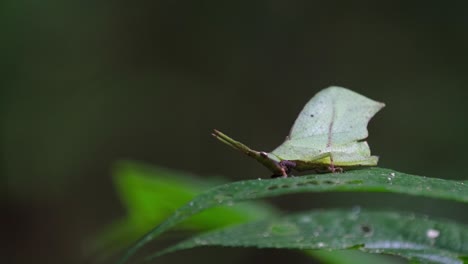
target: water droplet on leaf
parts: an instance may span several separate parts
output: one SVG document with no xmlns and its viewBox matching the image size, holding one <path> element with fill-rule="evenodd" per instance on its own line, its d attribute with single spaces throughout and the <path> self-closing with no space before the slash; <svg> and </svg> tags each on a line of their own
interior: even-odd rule
<svg viewBox="0 0 468 264">
<path fill-rule="evenodd" d="M 428 229 L 426 232 L 426 236 L 430 239 L 434 239 L 438 237 L 440 235 L 440 231 L 435 229 Z"/>
</svg>

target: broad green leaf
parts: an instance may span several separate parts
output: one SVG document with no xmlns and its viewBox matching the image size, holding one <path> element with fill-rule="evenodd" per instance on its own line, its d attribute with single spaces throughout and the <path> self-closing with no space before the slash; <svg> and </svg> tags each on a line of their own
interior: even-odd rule
<svg viewBox="0 0 468 264">
<path fill-rule="evenodd" d="M 371 156 L 369 145 L 364 140 L 368 137 L 367 124 L 376 113 L 386 105 L 382 104 L 345 88 L 333 86 L 325 89 L 316 94 L 305 106 L 296 120 L 286 141 L 270 153 L 253 150 L 241 143 L 216 130 L 212 133 L 216 138 L 234 148 L 254 158 L 268 168 L 276 175 L 285 177 L 293 169 L 299 171 L 315 169 L 320 170 L 335 170 L 335 166 L 342 168 L 361 166 L 377 166 L 378 156 Z"/>
<path fill-rule="evenodd" d="M 242 201 L 302 192 L 328 192 L 335 191 L 340 192 L 344 191 L 351 192 L 381 192 L 398 193 L 444 199 L 468 203 L 468 186 L 462 182 L 417 176 L 380 168 L 366 168 L 368 169 L 354 170 L 339 174 L 308 175 L 299 177 L 283 178 L 268 180 L 252 180 L 229 183 L 209 190 L 195 198 L 190 202 L 177 210 L 167 219 L 142 238 L 126 252 L 120 263 L 123 263 L 139 249 L 154 238 L 188 218 L 208 208 L 221 205 L 227 205 Z"/>
<path fill-rule="evenodd" d="M 397 264 L 402 263 L 403 259 L 398 258 L 394 256 L 385 255 L 369 254 L 358 250 L 352 249 L 347 250 L 335 250 L 331 251 L 325 250 L 303 250 L 308 254 L 317 259 L 320 260 L 320 263 L 327 264 L 365 264 L 367 263 L 372 264 L 376 263 L 381 264 Z"/>
<path fill-rule="evenodd" d="M 94 255 L 94 259 L 105 259 L 120 249 L 128 245 L 153 227 L 155 223 L 161 222 L 166 218 L 176 209 L 207 189 L 223 183 L 222 179 L 206 178 L 202 179 L 198 176 L 156 166 L 143 164 L 138 162 L 124 161 L 116 164 L 113 174 L 115 187 L 118 195 L 129 214 L 124 218 L 116 221 L 87 243 L 88 254 Z M 202 230 L 209 230 L 247 221 L 264 219 L 278 214 L 269 204 L 257 201 L 246 203 L 242 203 L 227 207 L 216 207 L 189 218 L 176 228 Z M 340 259 L 349 264 L 351 260 L 355 259 L 357 264 L 364 257 L 369 259 L 368 255 L 364 256 L 358 255 L 354 252 L 332 255 L 335 264 Z M 310 255 L 326 260 L 328 252 L 322 252 L 314 251 Z"/>
<path fill-rule="evenodd" d="M 273 248 L 304 249 L 339 250 L 353 248 L 366 252 L 397 255 L 412 260 L 433 263 L 462 263 L 461 256 L 468 255 L 468 226 L 445 220 L 433 220 L 423 216 L 392 212 L 377 212 L 356 210 L 330 210 L 300 213 L 279 218 L 238 225 L 196 236 L 158 253 L 148 259 L 167 253 L 199 246 L 223 246 Z"/>
</svg>

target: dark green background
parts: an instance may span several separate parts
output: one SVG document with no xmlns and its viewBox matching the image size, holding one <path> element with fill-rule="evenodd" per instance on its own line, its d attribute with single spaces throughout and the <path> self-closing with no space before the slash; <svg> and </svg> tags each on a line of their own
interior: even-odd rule
<svg viewBox="0 0 468 264">
<path fill-rule="evenodd" d="M 374 154 L 381 156 L 380 166 L 424 176 L 454 179 L 467 179 L 468 141 L 467 136 L 468 84 L 468 5 L 436 1 L 413 2 L 399 1 L 358 3 L 342 1 L 58 1 L 7 0 L 1 3 L 1 119 L 3 172 L 6 189 L 2 194 L 2 247 L 6 249 L 8 263 L 83 263 L 83 243 L 107 224 L 125 214 L 112 187 L 110 168 L 115 160 L 132 159 L 204 175 L 223 175 L 235 180 L 268 177 L 270 173 L 260 166 L 213 140 L 210 135 L 211 129 L 217 128 L 257 149 L 271 150 L 282 142 L 299 111 L 311 96 L 331 84 L 350 88 L 388 106 L 371 121 L 369 142 Z M 390 195 L 327 194 L 289 197 L 275 200 L 284 210 L 359 204 L 370 207 L 397 208 L 468 221 L 465 205 Z M 229 261 L 279 261 L 292 258 L 306 262 L 307 258 L 288 253 L 261 251 L 220 250 L 231 256 Z M 204 249 L 192 252 L 196 259 L 211 263 L 213 251 Z M 171 264 L 185 258 L 177 257 L 165 259 Z"/>
</svg>

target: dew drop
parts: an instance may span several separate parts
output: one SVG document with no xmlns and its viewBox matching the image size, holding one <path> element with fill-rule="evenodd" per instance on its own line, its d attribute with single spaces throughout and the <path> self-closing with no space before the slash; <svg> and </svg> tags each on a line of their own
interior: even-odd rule
<svg viewBox="0 0 468 264">
<path fill-rule="evenodd" d="M 354 208 L 353 206 L 351 213 L 349 217 L 352 220 L 357 220 L 361 211 L 361 208 L 359 206 L 355 206 Z"/>
<path fill-rule="evenodd" d="M 440 231 L 435 229 L 428 229 L 426 232 L 426 236 L 430 239 L 434 239 L 438 237 L 440 235 Z"/>
<path fill-rule="evenodd" d="M 354 206 L 352 209 L 352 213 L 355 214 L 360 214 L 361 210 L 361 207 L 359 206 Z"/>
</svg>

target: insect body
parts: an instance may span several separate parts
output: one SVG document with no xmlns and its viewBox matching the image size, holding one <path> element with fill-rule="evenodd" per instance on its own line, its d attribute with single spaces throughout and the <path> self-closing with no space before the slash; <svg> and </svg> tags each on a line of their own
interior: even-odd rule
<svg viewBox="0 0 468 264">
<path fill-rule="evenodd" d="M 305 106 L 297 118 L 285 142 L 269 153 L 256 151 L 218 131 L 214 130 L 213 134 L 217 139 L 257 160 L 268 168 L 277 176 L 286 177 L 292 169 L 299 171 L 310 170 L 335 172 L 354 167 L 363 166 L 376 166 L 379 158 L 370 154 L 370 148 L 365 140 L 368 136 L 367 125 L 371 118 L 381 109 L 385 106 L 383 103 L 377 102 L 357 93 L 345 88 L 333 86 L 318 92 Z"/>
</svg>

